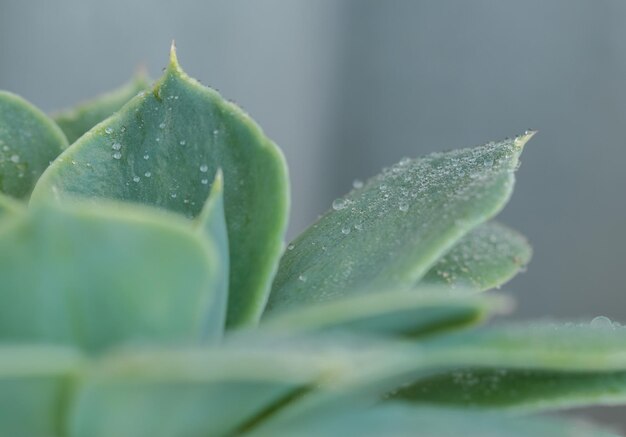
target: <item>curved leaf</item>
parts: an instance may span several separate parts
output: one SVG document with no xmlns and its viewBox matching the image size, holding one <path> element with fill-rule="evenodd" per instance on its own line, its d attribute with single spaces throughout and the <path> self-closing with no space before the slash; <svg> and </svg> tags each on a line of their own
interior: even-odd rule
<svg viewBox="0 0 626 437">
<path fill-rule="evenodd" d="M 413 290 L 393 291 L 352 295 L 328 302 L 323 302 L 292 310 L 265 318 L 260 327 L 275 330 L 283 330 L 287 332 L 341 330 L 376 334 L 416 336 L 457 329 L 480 322 L 493 312 L 501 312 L 509 307 L 509 301 L 501 297 L 473 295 L 466 291 L 452 293 L 448 290 L 433 287 L 417 292 Z"/>
<path fill-rule="evenodd" d="M 130 82 L 115 90 L 97 97 L 91 100 L 81 104 L 74 108 L 58 112 L 52 115 L 54 120 L 62 130 L 66 136 L 70 144 L 74 142 L 93 127 L 113 114 L 124 106 L 128 101 L 139 93 L 148 89 L 150 85 L 150 81 L 145 72 L 140 71 Z"/>
<path fill-rule="evenodd" d="M 315 382 L 345 366 L 345 357 L 333 350 L 318 354 L 289 347 L 258 336 L 232 341 L 219 348 L 189 350 L 131 351 L 111 356 L 92 369 L 78 390 L 70 418 L 69 435 L 73 437 L 146 437 L 241 435 L 237 430 L 269 409 L 312 387 Z"/>
<path fill-rule="evenodd" d="M 61 435 L 62 431 L 67 393 L 75 375 L 82 365 L 81 355 L 71 349 L 46 345 L 14 345 L 0 344 L 0 434 L 4 436 L 18 437 L 51 436 Z"/>
<path fill-rule="evenodd" d="M 202 234 L 207 235 L 211 241 L 215 244 L 219 258 L 221 268 L 219 273 L 215 290 L 215 300 L 207 317 L 207 332 L 210 340 L 216 341 L 222 338 L 226 322 L 228 295 L 229 258 L 228 237 L 224 213 L 223 190 L 223 172 L 219 169 L 212 184 L 210 194 L 200 214 L 195 220 L 195 224 Z"/>
<path fill-rule="evenodd" d="M 278 148 L 264 136 L 260 128 L 234 104 L 227 102 L 216 92 L 188 77 L 181 69 L 172 50 L 171 61 L 164 75 L 155 85 L 151 93 L 136 97 L 121 110 L 83 136 L 56 161 L 42 177 L 32 198 L 46 198 L 52 191 L 61 197 L 68 196 L 117 199 L 155 205 L 192 217 L 199 215 L 210 188 L 209 184 L 220 167 L 224 173 L 224 201 L 230 253 L 229 297 L 227 322 L 230 327 L 254 322 L 260 317 L 282 248 L 288 205 L 288 181 L 284 159 Z"/>
<path fill-rule="evenodd" d="M 18 202 L 7 196 L 1 193 L 0 194 L 0 219 L 7 217 L 9 217 L 22 212 L 24 209 L 22 205 Z"/>
<path fill-rule="evenodd" d="M 546 410 L 587 405 L 626 404 L 626 328 L 590 326 L 586 325 L 568 326 L 542 325 L 534 327 L 513 326 L 498 330 L 479 331 L 470 336 L 453 336 L 433 343 L 434 348 L 428 352 L 432 357 L 443 356 L 440 360 L 455 369 L 418 379 L 415 383 L 400 390 L 394 397 L 421 403 L 460 405 L 481 408 L 504 408 L 522 411 Z"/>
<path fill-rule="evenodd" d="M 613 432 L 578 421 L 569 421 L 545 418 L 519 419 L 499 415 L 439 408 L 412 408 L 406 405 L 396 404 L 379 406 L 372 408 L 349 408 L 338 411 L 328 411 L 321 415 L 306 415 L 286 423 L 268 423 L 246 435 L 250 437 L 290 436 L 297 437 L 315 437 L 319 436 L 332 437 L 354 436 L 365 437 L 407 437 L 411 436 L 428 437 L 457 437 L 461 435 L 469 437 L 577 437 L 586 436 L 603 437 L 618 436 Z"/>
<path fill-rule="evenodd" d="M 10 221 L 0 228 L 0 276 L 3 282 L 0 297 L 0 340 L 5 341 L 47 341 L 53 343 L 77 344 L 89 351 L 97 351 L 121 342 L 148 342 L 199 341 L 206 326 L 206 318 L 214 298 L 219 259 L 207 238 L 199 238 L 183 219 L 150 209 L 109 203 L 56 206 L 39 205 L 26 217 Z"/>
<path fill-rule="evenodd" d="M 500 286 L 509 280 L 525 267 L 531 259 L 532 250 L 527 241 L 521 234 L 499 223 L 490 222 L 477 227 L 464 237 L 443 257 L 434 265 L 419 283 L 418 287 L 431 285 L 444 284 L 454 287 L 467 287 L 479 290 L 485 290 Z"/>
<path fill-rule="evenodd" d="M 345 294 L 380 288 L 408 288 L 414 286 L 434 263 L 470 230 L 495 215 L 507 201 L 511 193 L 519 156 L 524 145 L 534 133 L 529 133 L 514 139 L 473 148 L 434 154 L 415 160 L 406 159 L 369 181 L 362 187 L 335 201 L 331 210 L 292 243 L 281 260 L 268 305 L 269 311 L 332 299 Z"/>
<path fill-rule="evenodd" d="M 567 372 L 497 368 L 482 369 L 465 369 L 425 378 L 397 393 L 396 398 L 410 401 L 417 404 L 440 404 L 467 408 L 507 410 L 526 413 L 594 405 L 626 405 L 626 372 Z"/>
<path fill-rule="evenodd" d="M 19 199 L 28 197 L 38 178 L 48 166 L 68 145 L 67 140 L 57 125 L 42 112 L 24 99 L 12 93 L 0 91 L 0 192 Z"/>
</svg>

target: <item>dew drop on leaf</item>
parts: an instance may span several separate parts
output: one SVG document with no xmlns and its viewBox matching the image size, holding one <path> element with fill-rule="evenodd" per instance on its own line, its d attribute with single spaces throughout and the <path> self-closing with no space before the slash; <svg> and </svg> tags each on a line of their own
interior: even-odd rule
<svg viewBox="0 0 626 437">
<path fill-rule="evenodd" d="M 332 203 L 332 208 L 335 210 L 340 210 L 344 209 L 347 205 L 347 201 L 345 199 L 337 198 L 339 199 L 335 199 Z"/>
<path fill-rule="evenodd" d="M 112 157 L 117 160 L 121 159 L 122 155 L 121 152 L 117 151 L 112 154 Z"/>
</svg>

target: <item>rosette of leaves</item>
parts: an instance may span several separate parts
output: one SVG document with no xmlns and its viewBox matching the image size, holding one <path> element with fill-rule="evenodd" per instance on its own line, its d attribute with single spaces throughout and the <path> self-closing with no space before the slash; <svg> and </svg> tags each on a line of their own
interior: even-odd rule
<svg viewBox="0 0 626 437">
<path fill-rule="evenodd" d="M 608 431 L 572 420 L 528 417 L 530 413 L 595 404 L 616 404 L 626 401 L 626 331 L 602 318 L 591 324 L 500 324 L 477 327 L 483 321 L 510 308 L 510 298 L 485 292 L 504 283 L 526 266 L 532 251 L 523 236 L 492 220 L 510 198 L 522 148 L 534 132 L 498 142 L 401 161 L 333 202 L 332 208 L 291 243 L 283 244 L 289 201 L 287 169 L 281 151 L 241 109 L 183 73 L 173 48 L 169 65 L 154 85 L 143 79 L 50 118 L 18 96 L 2 91 L 0 98 L 0 434 L 15 437 L 321 436 L 544 436 L 615 435 Z"/>
</svg>

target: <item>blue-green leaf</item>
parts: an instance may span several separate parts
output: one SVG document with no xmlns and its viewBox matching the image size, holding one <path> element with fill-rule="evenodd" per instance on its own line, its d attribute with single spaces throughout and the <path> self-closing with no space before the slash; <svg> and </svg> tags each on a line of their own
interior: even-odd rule
<svg viewBox="0 0 626 437">
<path fill-rule="evenodd" d="M 521 234 L 497 222 L 488 222 L 476 228 L 464 237 L 444 256 L 433 266 L 420 282 L 418 287 L 432 285 L 443 284 L 454 287 L 467 287 L 479 290 L 485 290 L 500 286 L 524 269 L 530 260 L 532 254 L 532 250 L 527 241 Z"/>
<path fill-rule="evenodd" d="M 415 160 L 404 160 L 332 204 L 333 208 L 291 244 L 282 259 L 268 305 L 268 311 L 288 308 L 336 298 L 346 294 L 381 289 L 414 287 L 428 270 L 467 233 L 496 214 L 508 200 L 514 183 L 514 174 L 523 146 L 532 137 L 532 132 L 517 138 L 474 148 L 434 154 Z"/>
<path fill-rule="evenodd" d="M 300 332 L 342 330 L 379 335 L 401 335 L 416 336 L 465 327 L 480 322 L 493 312 L 499 312 L 509 308 L 509 301 L 501 297 L 477 295 L 464 290 L 459 290 L 454 292 L 436 287 L 421 290 L 387 291 L 346 296 L 332 301 L 319 303 L 274 314 L 264 319 L 261 328 L 290 332 Z"/>
<path fill-rule="evenodd" d="M 97 97 L 89 101 L 83 103 L 73 108 L 53 114 L 53 118 L 65 134 L 70 143 L 74 142 L 93 127 L 113 114 L 124 106 L 128 101 L 139 93 L 145 91 L 149 88 L 150 82 L 145 72 L 140 71 L 130 82 L 115 90 Z"/>
<path fill-rule="evenodd" d="M 79 353 L 72 349 L 47 345 L 34 345 L 0 344 L 0 435 L 9 437 L 60 436 L 63 432 L 66 402 L 71 385 L 83 362 Z"/>
<path fill-rule="evenodd" d="M 68 145 L 67 139 L 57 125 L 42 112 L 24 99 L 12 93 L 0 91 L 0 192 L 19 199 L 27 198 L 39 177 L 48 166 Z"/>
<path fill-rule="evenodd" d="M 33 195 L 33 201 L 55 194 L 61 198 L 72 196 L 115 199 L 154 205 L 192 217 L 200 214 L 218 168 L 224 172 L 224 202 L 230 254 L 229 296 L 227 322 L 230 327 L 255 323 L 262 312 L 282 248 L 288 208 L 288 186 L 286 166 L 281 152 L 243 111 L 233 104 L 224 100 L 216 91 L 203 86 L 182 72 L 172 49 L 171 61 L 164 74 L 151 91 L 133 99 L 116 114 L 94 128 L 78 140 L 42 176 Z"/>
<path fill-rule="evenodd" d="M 0 297 L 0 341 L 41 342 L 75 344 L 89 351 L 98 351 L 120 343 L 199 342 L 205 335 L 208 314 L 214 301 L 220 266 L 216 250 L 207 238 L 200 238 L 184 219 L 150 208 L 105 202 L 98 204 L 65 204 L 63 208 L 39 204 L 27 216 L 2 222 L 0 229 L 0 276 L 3 282 Z"/>
</svg>

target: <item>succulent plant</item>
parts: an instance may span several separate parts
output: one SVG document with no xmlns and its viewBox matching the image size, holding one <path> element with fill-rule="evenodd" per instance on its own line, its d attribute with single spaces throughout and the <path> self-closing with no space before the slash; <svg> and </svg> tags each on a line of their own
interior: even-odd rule
<svg viewBox="0 0 626 437">
<path fill-rule="evenodd" d="M 532 252 L 524 236 L 492 220 L 509 200 L 522 149 L 534 132 L 480 146 L 403 160 L 334 201 L 329 211 L 290 244 L 283 244 L 289 205 L 288 171 L 280 150 L 242 110 L 182 72 L 173 47 L 168 67 L 153 85 L 142 75 L 121 89 L 50 118 L 17 95 L 0 92 L 0 435 L 16 437 L 384 436 L 607 436 L 616 434 L 578 421 L 530 416 L 534 413 L 594 404 L 616 404 L 626 401 L 626 333 L 619 325 L 601 317 L 590 323 L 499 323 L 479 326 L 484 320 L 510 310 L 511 297 L 487 291 L 505 283 L 528 264 Z"/>
</svg>

